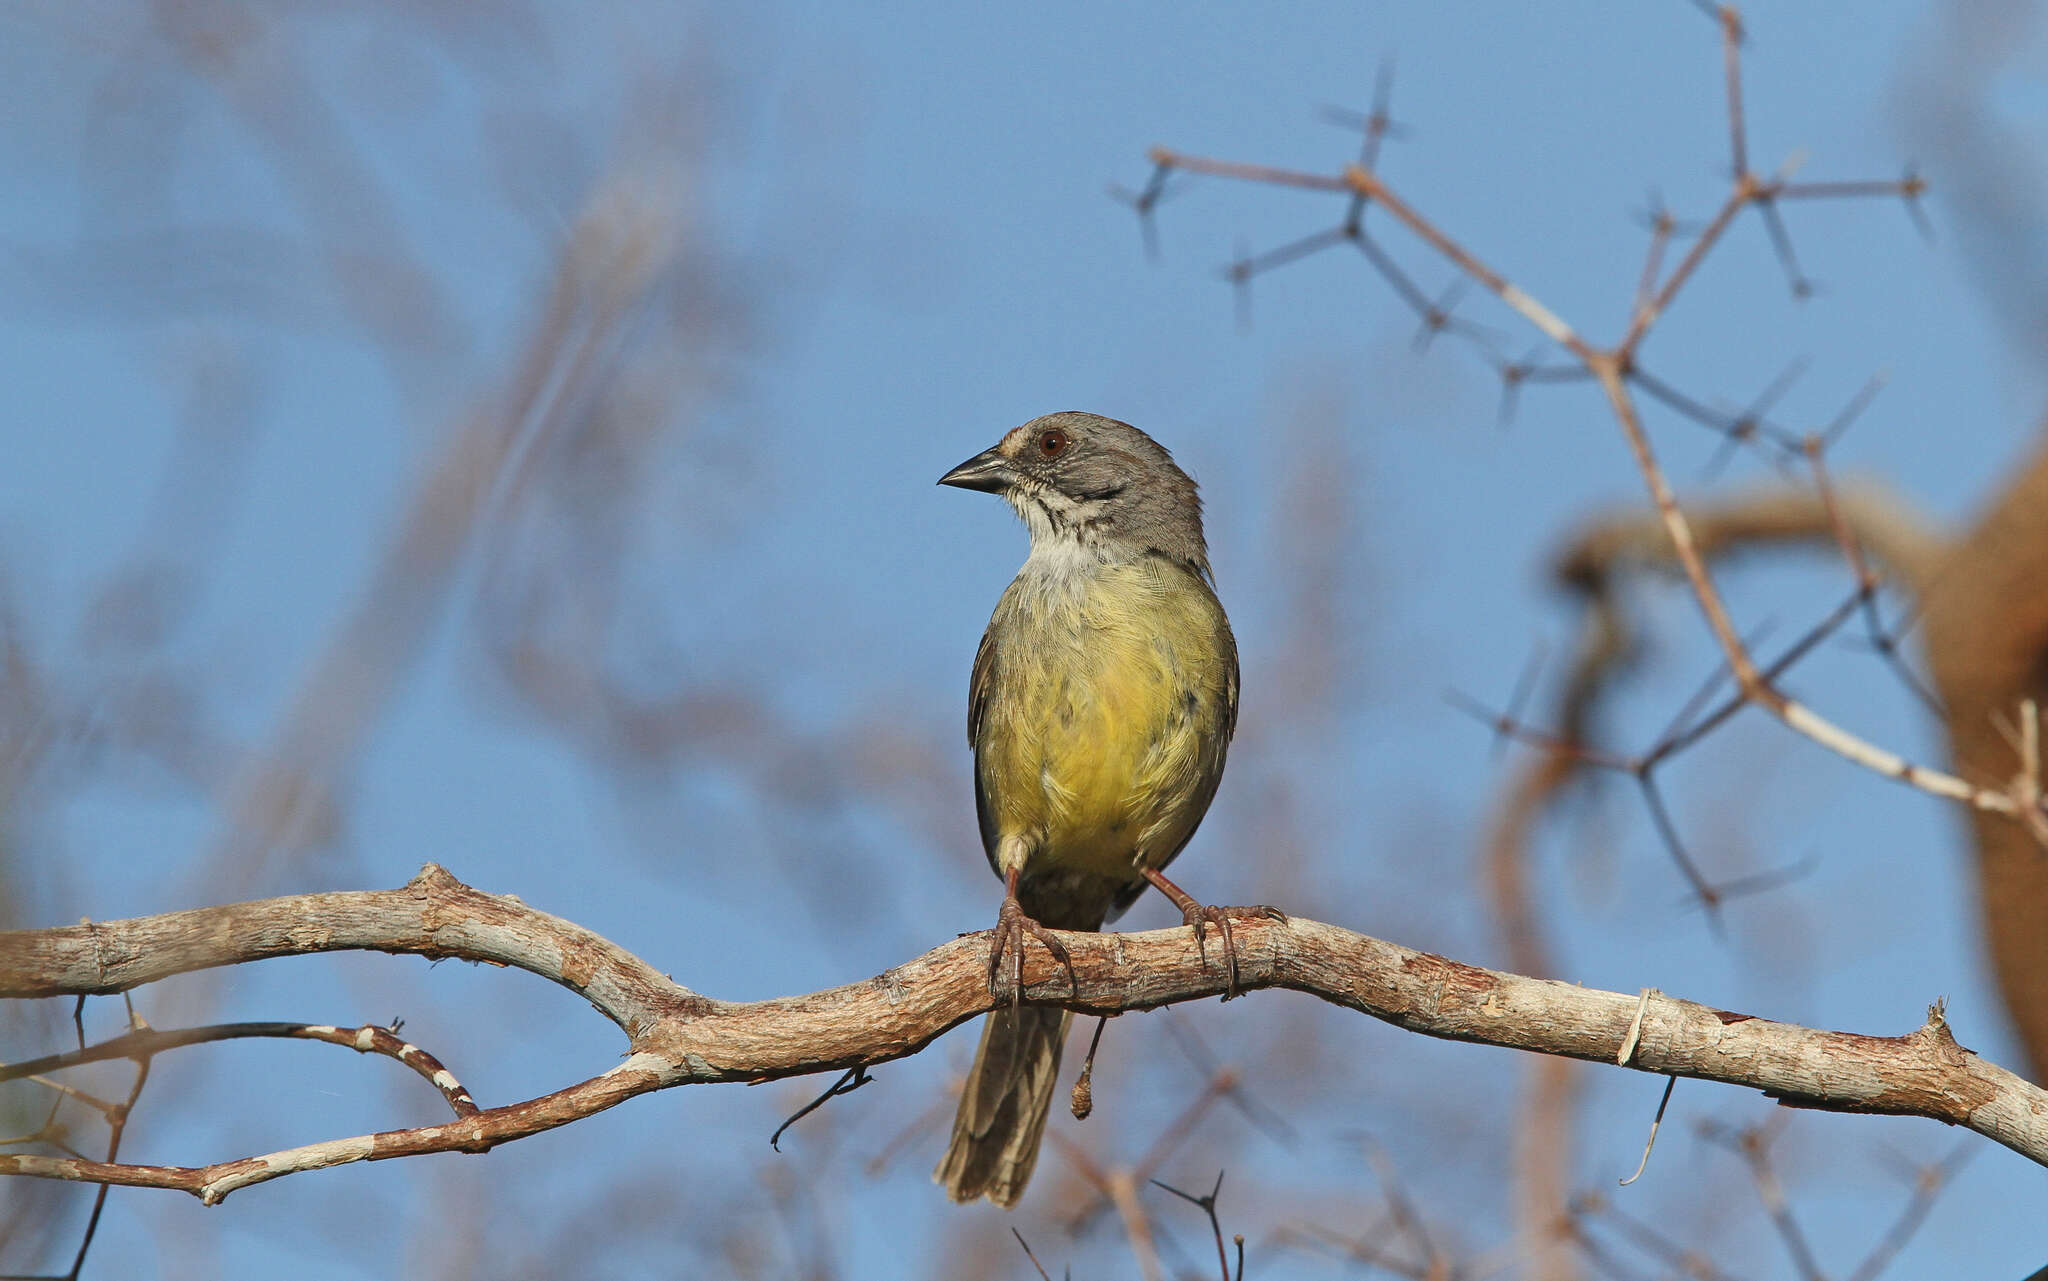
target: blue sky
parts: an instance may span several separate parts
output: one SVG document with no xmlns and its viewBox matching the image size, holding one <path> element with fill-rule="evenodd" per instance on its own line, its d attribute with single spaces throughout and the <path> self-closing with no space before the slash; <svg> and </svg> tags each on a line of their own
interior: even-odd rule
<svg viewBox="0 0 2048 1281">
<path fill-rule="evenodd" d="M 591 175 L 646 151 L 657 91 L 708 104 L 687 229 L 748 312 L 707 408 L 650 460 L 626 553 L 622 663 L 744 692 L 805 747 L 762 775 L 718 755 L 628 777 L 542 731 L 479 669 L 474 560 L 350 778 L 345 839 L 278 872 L 266 891 L 396 885 L 427 859 L 603 932 L 710 995 L 746 999 L 853 981 L 993 917 L 996 891 L 974 846 L 961 721 L 972 646 L 1024 543 L 1001 504 L 932 485 L 940 472 L 1036 413 L 1091 408 L 1151 430 L 1203 484 L 1218 578 L 1246 655 L 1245 735 L 1182 881 L 1212 901 L 1262 900 L 1476 961 L 1499 961 L 1470 869 L 1501 767 L 1444 690 L 1503 700 L 1533 646 L 1565 647 L 1573 620 L 1542 582 L 1543 557 L 1588 516 L 1641 501 L 1619 434 L 1589 388 L 1531 388 L 1505 431 L 1488 367 L 1455 341 L 1413 350 L 1414 319 L 1357 257 L 1332 253 L 1257 281 L 1245 330 L 1218 268 L 1339 219 L 1328 197 L 1199 181 L 1162 206 L 1158 263 L 1105 187 L 1143 183 L 1147 146 L 1332 171 L 1356 145 L 1317 110 L 1369 105 L 1376 69 L 1391 59 L 1400 122 L 1382 169 L 1413 203 L 1587 333 L 1611 338 L 1624 318 L 1645 237 L 1631 216 L 1655 189 L 1682 217 L 1709 213 L 1725 179 L 1715 31 L 1693 6 L 1134 5 L 769 5 L 739 16 L 622 5 L 587 20 L 513 9 L 435 42 L 384 16 L 296 11 L 277 34 L 453 310 L 447 343 L 381 351 L 350 330 L 324 278 L 284 250 L 216 271 L 188 238 L 157 264 L 141 231 L 214 227 L 291 239 L 311 222 L 375 217 L 352 203 L 315 210 L 229 98 L 119 23 L 95 30 L 54 7 L 1 19 L 5 432 L 0 571 L 39 648 L 64 653 L 81 608 L 144 533 L 196 366 L 221 358 L 248 378 L 252 445 L 174 661 L 204 674 L 209 716 L 234 739 L 263 735 L 362 586 L 433 452 L 514 351 Z M 1909 72 L 1942 37 L 1935 9 L 1758 5 L 1747 59 L 1752 154 L 1811 178 L 1930 177 L 1931 244 L 1892 202 L 1787 209 L 1816 298 L 1794 303 L 1759 224 L 1740 226 L 1644 352 L 1649 369 L 1711 402 L 1741 404 L 1802 358 L 1782 421 L 1818 426 L 1879 371 L 1887 388 L 1835 456 L 1838 471 L 1880 477 L 1933 521 L 1962 520 L 2028 443 L 2041 377 L 1983 290 L 1985 251 L 1952 216 Z M 1941 994 L 1966 1045 L 2014 1062 L 1976 947 L 1957 816 L 1744 719 L 1673 778 L 1679 821 L 1730 872 L 1816 859 L 1811 876 L 1708 929 L 1621 788 L 1553 831 L 1540 868 L 1565 977 L 1878 1034 L 1909 1031 Z M 500 1258 L 543 1254 L 624 1167 L 659 1204 L 759 1208 L 703 1170 L 740 1169 L 802 1088 L 644 1099 L 590 1125 L 473 1160 L 341 1171 L 247 1192 L 215 1212 L 138 1193 L 115 1197 L 95 1268 L 123 1276 L 292 1266 L 308 1278 L 454 1266 L 420 1243 L 434 1214 L 494 1213 Z M 1517 1062 L 1262 998 L 1187 1015 L 1215 1043 L 1254 1059 L 1280 1028 L 1325 1033 L 1348 1120 L 1377 1134 L 1475 1250 L 1502 1240 L 1506 1202 L 1471 1176 L 1497 1159 Z M 573 1000 L 510 976 L 377 957 L 298 961 L 228 978 L 233 1018 L 407 1019 L 489 1101 L 543 1089 L 609 1065 L 615 1039 Z M 19 876 L 52 922 L 185 907 L 219 807 L 149 767 L 99 760 L 78 744 L 84 776 L 19 837 Z M 136 1156 L 193 1161 L 426 1117 L 418 1092 L 295 1045 L 187 1058 L 167 1075 L 191 1114 L 149 1116 Z M 1926 1159 L 1954 1140 L 1929 1123 L 1797 1117 L 1785 1139 L 1813 1233 L 1843 1271 L 1901 1192 L 1880 1153 Z M 1897 1271 L 2018 1276 L 2039 1264 L 2037 1170 L 1987 1144 Z M 923 1180 L 931 1139 L 887 1177 L 843 1189 L 838 1241 L 856 1277 L 927 1269 L 955 1233 L 1001 1226 L 991 1210 L 944 1215 Z M 1729 1160 L 1683 1135 L 1660 1151 L 1642 1202 L 1767 1274 L 1786 1271 Z M 1714 662 L 1686 597 L 1670 585 L 1644 593 L 1660 643 L 1616 710 L 1616 732 L 1639 745 Z M 1914 758 L 1938 752 L 1934 729 L 1867 659 L 1840 649 L 1798 678 L 1803 697 Z M 1286 1218 L 1288 1177 L 1370 1198 L 1354 1151 L 1280 1152 L 1219 1138 L 1250 1191 L 1238 1225 L 1257 1241 Z M 842 1104 L 847 1150 L 877 1149 L 968 1055 L 964 1032 Z M 1738 618 L 1797 630 L 1848 584 L 1819 557 L 1729 575 Z M 1589 1183 L 1632 1168 L 1656 1082 L 1598 1076 L 1580 1136 Z M 1130 1031 L 1122 1102 L 1126 1160 L 1194 1088 L 1157 1031 Z M 1769 480 L 1750 458 L 1703 482 L 1715 439 L 1657 413 L 1650 425 L 1688 497 Z M 2039 45 L 2023 50 L 1990 98 L 2022 143 L 2040 119 Z M 379 1215 L 403 1247 L 333 1232 L 312 1258 L 280 1224 Z M 222 1073 L 273 1067 L 305 1090 L 288 1104 L 242 1110 Z M 880 787 L 845 750 L 899 733 L 919 778 Z M 1754 1121 L 1762 1102 L 1688 1083 L 1675 1114 Z M 1266 870 L 1267 804 L 1282 792 L 1302 861 Z M 1516 317 L 1477 299 L 1462 309 L 1519 354 L 1535 345 Z M 773 787 L 801 769 L 843 800 L 803 812 Z M 1321 668 L 1292 648 L 1320 592 L 1329 598 Z M 1402 236 L 1388 242 L 1431 293 L 1452 277 Z M 931 817 L 895 793 L 925 788 L 958 804 Z M 1121 1268 L 1114 1239 L 1069 1248 Z M 81 690 L 118 677 L 78 657 Z"/>
</svg>

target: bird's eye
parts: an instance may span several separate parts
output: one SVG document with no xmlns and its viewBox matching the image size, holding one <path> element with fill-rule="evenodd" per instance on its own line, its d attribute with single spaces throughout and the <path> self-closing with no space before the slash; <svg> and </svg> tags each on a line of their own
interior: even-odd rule
<svg viewBox="0 0 2048 1281">
<path fill-rule="evenodd" d="M 1051 429 L 1042 433 L 1038 440 L 1038 445 L 1044 457 L 1049 459 L 1057 456 L 1069 446 L 1070 439 L 1064 431 L 1057 429 Z"/>
</svg>

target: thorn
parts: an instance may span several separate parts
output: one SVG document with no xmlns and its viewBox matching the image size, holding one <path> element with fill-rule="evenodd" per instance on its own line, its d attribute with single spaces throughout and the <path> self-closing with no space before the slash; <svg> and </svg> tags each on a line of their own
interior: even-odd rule
<svg viewBox="0 0 2048 1281">
<path fill-rule="evenodd" d="M 1644 229 L 1656 234 L 1676 238 L 1696 236 L 1705 224 L 1698 220 L 1680 220 L 1668 208 L 1659 189 L 1653 188 L 1647 193 L 1645 206 L 1632 212 L 1634 218 Z"/>
<path fill-rule="evenodd" d="M 1252 325 L 1250 280 L 1253 274 L 1253 266 L 1248 243 L 1240 236 L 1233 262 L 1225 271 L 1225 278 L 1231 282 L 1234 289 L 1237 325 L 1240 333 L 1249 333 Z"/>
<path fill-rule="evenodd" d="M 1731 420 L 1724 429 L 1727 440 L 1706 469 L 1708 478 L 1717 477 L 1737 447 L 1755 439 L 1761 434 L 1768 434 L 1781 449 L 1791 450 L 1791 446 L 1781 432 L 1771 427 L 1766 418 L 1767 413 L 1804 373 L 1810 363 L 1810 357 L 1802 356 L 1792 361 L 1749 405 L 1743 412 Z"/>
<path fill-rule="evenodd" d="M 1935 240 L 1935 232 L 1926 212 L 1922 199 L 1928 188 L 1928 182 L 1918 174 L 1916 166 L 1909 164 L 1900 180 L 1900 195 L 1909 217 L 1925 241 L 1931 245 Z"/>
<path fill-rule="evenodd" d="M 1521 713 L 1534 689 L 1547 655 L 1547 647 L 1539 637 L 1524 665 L 1523 670 L 1518 678 L 1509 703 L 1501 718 L 1504 723 L 1511 725 L 1521 722 Z M 1494 750 L 1497 762 L 1508 741 L 1506 733 L 1496 733 Z"/>
<path fill-rule="evenodd" d="M 1790 236 L 1774 198 L 1767 196 L 1757 196 L 1755 203 L 1787 277 L 1792 295 L 1797 300 L 1803 301 L 1813 296 L 1817 289 L 1815 283 L 1804 274 L 1797 259 Z"/>
<path fill-rule="evenodd" d="M 1881 371 L 1872 376 L 1844 408 L 1818 435 L 1818 448 L 1824 450 L 1836 443 L 1854 421 L 1873 400 L 1886 384 L 1889 375 Z"/>
<path fill-rule="evenodd" d="M 1454 308 L 1465 292 L 1468 281 L 1463 277 L 1457 277 L 1422 314 L 1421 323 L 1412 344 L 1416 351 L 1426 350 L 1435 337 L 1452 323 Z"/>
<path fill-rule="evenodd" d="M 1382 60 L 1375 78 L 1372 109 L 1366 113 L 1332 105 L 1324 105 L 1318 109 L 1318 115 L 1327 122 L 1359 132 L 1363 135 L 1357 162 L 1360 168 L 1370 171 L 1376 169 L 1381 143 L 1386 140 L 1402 141 L 1411 136 L 1411 129 L 1391 118 L 1390 109 L 1394 61 L 1389 57 Z"/>
</svg>

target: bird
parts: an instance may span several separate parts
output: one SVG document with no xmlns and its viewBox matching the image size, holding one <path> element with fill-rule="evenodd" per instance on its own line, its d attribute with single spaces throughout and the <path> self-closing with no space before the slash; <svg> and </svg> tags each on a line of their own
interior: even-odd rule
<svg viewBox="0 0 2048 1281">
<path fill-rule="evenodd" d="M 1096 414 L 1068 411 L 1034 418 L 943 475 L 938 484 L 1000 495 L 1017 511 L 1030 535 L 1029 555 L 994 609 L 972 664 L 968 716 L 978 822 L 987 861 L 1006 887 L 987 962 L 990 990 L 1000 996 L 1004 956 L 1011 961 L 1010 1003 L 988 1014 L 946 1152 L 933 1175 L 956 1202 L 986 1198 L 1005 1208 L 1016 1205 L 1035 1165 L 1071 1015 L 1063 1009 L 1021 1005 L 1022 954 L 1027 936 L 1042 944 L 1074 979 L 1071 961 L 1052 930 L 1097 931 L 1152 885 L 1169 896 L 1201 942 L 1209 924 L 1221 934 L 1230 996 L 1238 974 L 1230 916 L 1257 913 L 1284 919 L 1276 910 L 1204 907 L 1160 873 L 1191 838 L 1217 791 L 1238 716 L 1239 664 L 1235 638 L 1215 590 L 1196 484 L 1161 445 L 1135 426 Z"/>
</svg>

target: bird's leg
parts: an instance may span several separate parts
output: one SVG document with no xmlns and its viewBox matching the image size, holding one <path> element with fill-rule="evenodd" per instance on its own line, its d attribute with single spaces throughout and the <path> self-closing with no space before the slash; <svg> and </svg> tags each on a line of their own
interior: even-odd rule
<svg viewBox="0 0 2048 1281">
<path fill-rule="evenodd" d="M 1270 906 L 1228 907 L 1204 906 L 1156 869 L 1141 868 L 1142 875 L 1165 895 L 1182 912 L 1185 923 L 1194 930 L 1203 965 L 1207 965 L 1205 935 L 1207 925 L 1214 924 L 1218 929 L 1222 940 L 1226 971 L 1226 988 L 1223 999 L 1228 1000 L 1238 994 L 1238 959 L 1231 917 L 1257 917 L 1284 922 L 1288 919 L 1285 914 Z"/>
<path fill-rule="evenodd" d="M 1023 961 L 1024 939 L 1026 934 L 1038 940 L 1067 971 L 1071 990 L 1078 996 L 1078 982 L 1067 949 L 1052 932 L 1024 913 L 1017 896 L 1019 872 L 1013 868 L 1005 877 L 1006 891 L 991 938 L 988 968 L 988 986 L 992 995 L 1001 996 L 999 981 L 1005 951 L 1011 952 L 1012 970 L 1011 995 L 1013 1006 L 1020 1005 L 1023 986 Z"/>
</svg>

